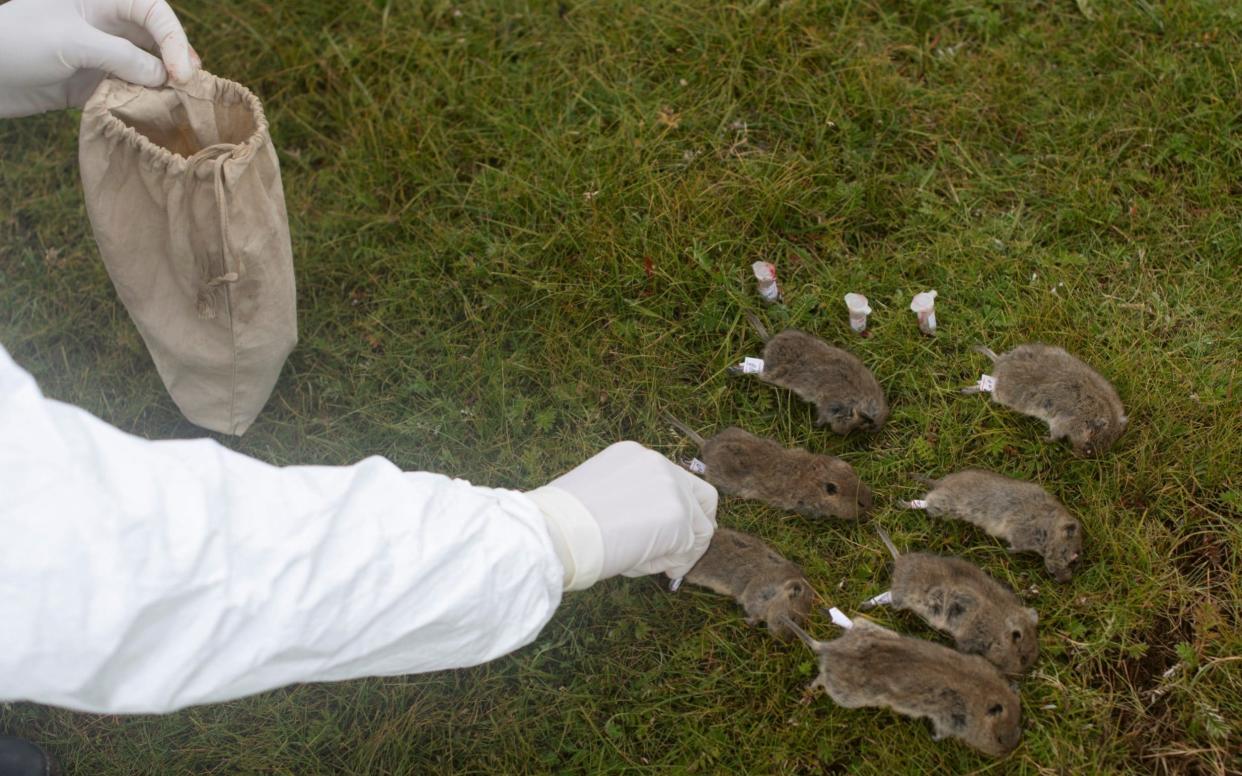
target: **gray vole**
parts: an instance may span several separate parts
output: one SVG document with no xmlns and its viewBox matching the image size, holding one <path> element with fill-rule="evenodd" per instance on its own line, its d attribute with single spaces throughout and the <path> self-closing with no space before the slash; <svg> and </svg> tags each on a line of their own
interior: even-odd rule
<svg viewBox="0 0 1242 776">
<path fill-rule="evenodd" d="M 924 498 L 926 511 L 934 517 L 951 516 L 975 524 L 992 536 L 1009 541 L 1011 552 L 1036 552 L 1043 556 L 1048 572 L 1059 582 L 1070 581 L 1073 567 L 1079 558 L 1083 540 L 1082 526 L 1056 499 L 1037 484 L 1011 478 L 986 470 L 968 469 L 935 480 L 913 475 L 931 489 Z M 919 508 L 914 502 L 901 502 L 906 507 Z"/>
<path fill-rule="evenodd" d="M 789 634 L 783 623 L 783 617 L 798 623 L 806 621 L 817 596 L 798 566 L 784 558 L 755 536 L 725 528 L 718 527 L 705 554 L 685 577 L 685 581 L 707 588 L 719 594 L 731 596 L 744 608 L 749 626 L 764 622 L 775 637 L 786 638 Z"/>
<path fill-rule="evenodd" d="M 891 586 L 891 604 L 896 608 L 912 611 L 933 627 L 952 636 L 959 651 L 981 655 L 1006 674 L 1019 675 L 1030 669 L 1038 656 L 1037 615 L 1035 609 L 1023 607 L 1012 591 L 974 565 L 962 559 L 923 553 L 899 553 L 886 532 L 877 527 L 880 537 L 894 558 Z"/>
<path fill-rule="evenodd" d="M 1049 425 L 1049 441 L 1067 438 L 1078 456 L 1090 456 L 1106 452 L 1122 434 L 1129 423 L 1116 389 L 1097 372 L 1062 348 L 1034 343 L 1021 345 L 1000 356 L 983 346 L 974 348 L 994 361 L 995 384 L 992 390 L 993 401 L 1025 414 L 1041 419 Z M 979 393 L 980 387 L 962 389 L 967 393 Z"/>
<path fill-rule="evenodd" d="M 963 654 L 942 645 L 898 634 L 862 618 L 855 618 L 853 626 L 835 640 L 818 642 L 791 620 L 784 624 L 802 639 L 818 657 L 820 671 L 810 689 L 823 689 L 835 703 L 845 708 L 886 707 L 905 716 L 930 719 L 936 740 L 955 737 L 980 751 L 995 756 L 1005 755 L 1017 746 L 1021 738 L 1020 699 L 994 666 L 979 656 Z"/>
<path fill-rule="evenodd" d="M 816 425 L 828 425 L 835 433 L 845 435 L 855 430 L 874 431 L 883 426 L 889 415 L 889 407 L 881 387 L 871 371 L 854 355 L 842 349 L 829 345 L 810 334 L 796 329 L 789 329 L 771 337 L 758 318 L 748 312 L 747 317 L 765 344 L 763 355 L 763 368 L 757 377 L 766 382 L 790 390 L 805 401 L 816 405 L 818 412 Z"/>
<path fill-rule="evenodd" d="M 707 440 L 678 419 L 666 414 L 665 419 L 699 447 L 702 460 L 705 465 L 704 477 L 723 492 L 815 517 L 859 518 L 872 504 L 872 494 L 847 462 L 833 456 L 810 453 L 800 448 L 784 448 L 775 441 L 758 437 L 737 427 L 730 427 Z"/>
</svg>

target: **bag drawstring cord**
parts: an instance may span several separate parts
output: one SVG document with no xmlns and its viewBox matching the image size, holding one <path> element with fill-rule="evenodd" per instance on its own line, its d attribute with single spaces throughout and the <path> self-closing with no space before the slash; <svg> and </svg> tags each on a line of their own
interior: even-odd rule
<svg viewBox="0 0 1242 776">
<path fill-rule="evenodd" d="M 208 276 L 197 296 L 197 309 L 200 316 L 206 318 L 216 318 L 215 290 L 224 285 L 237 282 L 243 269 L 240 260 L 235 260 L 231 247 L 228 231 L 228 214 L 225 200 L 224 181 L 224 156 L 236 149 L 234 144 L 213 144 L 202 149 L 191 157 L 189 164 L 189 173 L 194 176 L 199 165 L 208 159 L 217 161 L 212 170 L 214 196 L 222 245 L 223 273 L 210 277 L 210 269 L 205 272 Z"/>
</svg>

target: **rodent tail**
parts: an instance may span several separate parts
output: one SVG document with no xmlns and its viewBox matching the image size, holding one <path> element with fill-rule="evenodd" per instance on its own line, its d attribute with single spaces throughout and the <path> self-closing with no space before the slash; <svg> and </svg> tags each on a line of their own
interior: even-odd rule
<svg viewBox="0 0 1242 776">
<path fill-rule="evenodd" d="M 977 345 L 971 348 L 976 352 L 980 353 L 986 356 L 994 363 L 1000 358 L 994 351 L 987 347 L 982 345 Z"/>
<path fill-rule="evenodd" d="M 705 440 L 702 436 L 674 416 L 667 412 L 663 412 L 662 417 L 671 425 L 695 444 L 701 448 L 703 447 Z"/>
<path fill-rule="evenodd" d="M 890 552 L 894 559 L 897 559 L 901 556 L 899 552 L 892 541 L 888 533 L 881 527 L 877 525 L 876 530 L 882 541 Z"/>
<path fill-rule="evenodd" d="M 754 328 L 761 340 L 766 343 L 770 339 L 770 335 L 760 319 L 752 312 L 747 311 L 745 315 L 752 328 Z"/>
<path fill-rule="evenodd" d="M 780 622 L 798 636 L 808 647 L 814 651 L 818 651 L 823 644 L 815 639 L 789 617 L 782 614 L 777 618 Z"/>
</svg>

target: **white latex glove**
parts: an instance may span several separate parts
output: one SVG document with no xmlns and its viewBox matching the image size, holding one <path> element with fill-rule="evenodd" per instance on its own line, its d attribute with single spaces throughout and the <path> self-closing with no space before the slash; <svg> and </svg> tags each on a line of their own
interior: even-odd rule
<svg viewBox="0 0 1242 776">
<path fill-rule="evenodd" d="M 83 105 L 106 73 L 134 83 L 157 88 L 169 80 L 184 83 L 201 64 L 174 12 L 165 0 L 10 0 L 0 5 L 0 117 L 16 117 Z M 158 44 L 163 61 L 142 50 Z"/>
<path fill-rule="evenodd" d="M 613 445 L 546 486 L 527 494 L 545 513 L 553 543 L 565 567 L 565 589 L 572 590 L 587 588 L 597 580 L 620 574 L 631 576 L 664 573 L 675 579 L 685 575 L 703 555 L 715 530 L 718 495 L 714 487 L 672 463 L 663 456 L 630 440 Z"/>
</svg>

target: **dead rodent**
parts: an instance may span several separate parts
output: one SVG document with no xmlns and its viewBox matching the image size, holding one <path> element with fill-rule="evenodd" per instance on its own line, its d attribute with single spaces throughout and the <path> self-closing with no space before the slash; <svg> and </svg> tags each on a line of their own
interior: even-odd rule
<svg viewBox="0 0 1242 776">
<path fill-rule="evenodd" d="M 827 642 L 816 641 L 794 622 L 786 621 L 785 625 L 802 639 L 818 656 L 819 672 L 810 689 L 823 689 L 835 703 L 846 708 L 885 707 L 905 716 L 930 719 L 936 740 L 951 736 L 986 754 L 1003 757 L 1017 746 L 1021 738 L 1020 699 L 994 666 L 979 656 L 963 654 L 942 645 L 897 634 L 861 617 L 842 636 Z"/>
<path fill-rule="evenodd" d="M 789 328 L 771 337 L 757 317 L 748 313 L 747 318 L 765 343 L 762 370 L 757 376 L 763 381 L 790 390 L 802 399 L 817 406 L 818 413 L 815 425 L 827 425 L 837 434 L 845 435 L 855 430 L 874 431 L 882 427 L 889 415 L 890 410 L 882 389 L 872 372 L 853 354 L 828 344 L 808 333 Z"/>
<path fill-rule="evenodd" d="M 1123 433 L 1128 423 L 1124 408 L 1116 390 L 1104 377 L 1062 348 L 1034 343 L 1022 345 L 1000 356 L 984 346 L 975 348 L 993 361 L 995 385 L 992 389 L 993 401 L 1019 412 L 1041 419 L 1049 425 L 1049 441 L 1067 438 L 1078 456 L 1092 456 L 1107 451 Z M 974 387 L 963 391 L 973 393 L 981 389 Z"/>
<path fill-rule="evenodd" d="M 678 419 L 666 414 L 666 420 L 698 446 L 705 469 L 702 473 L 706 480 L 726 493 L 815 517 L 836 517 L 853 520 L 862 516 L 872 505 L 872 492 L 860 479 L 849 464 L 834 456 L 811 453 L 800 448 L 786 448 L 774 441 L 758 437 L 737 427 L 730 427 L 707 440 Z"/>
<path fill-rule="evenodd" d="M 962 559 L 923 553 L 899 553 L 885 530 L 877 527 L 877 532 L 895 560 L 889 594 L 891 606 L 913 612 L 933 627 L 952 636 L 959 651 L 982 656 L 1006 674 L 1019 675 L 1030 669 L 1038 655 L 1037 614 L 1034 609 L 1023 607 L 1012 591 L 974 565 Z"/>
<path fill-rule="evenodd" d="M 774 636 L 784 639 L 790 635 L 783 618 L 799 623 L 806 621 L 817 596 L 798 566 L 784 558 L 755 536 L 725 528 L 718 528 L 705 554 L 687 574 L 684 581 L 707 588 L 719 594 L 732 597 L 744 608 L 748 625 L 766 624 Z"/>
<path fill-rule="evenodd" d="M 934 517 L 949 516 L 975 524 L 992 536 L 1009 541 L 1011 552 L 1036 552 L 1043 556 L 1048 571 L 1059 583 L 1071 580 L 1073 565 L 1078 561 L 1082 548 L 1083 532 L 1080 524 L 1059 501 L 1037 484 L 1011 478 L 989 471 L 968 469 L 934 480 L 915 475 L 916 479 L 931 488 L 920 504 L 904 501 L 903 506 L 924 509 Z"/>
</svg>

